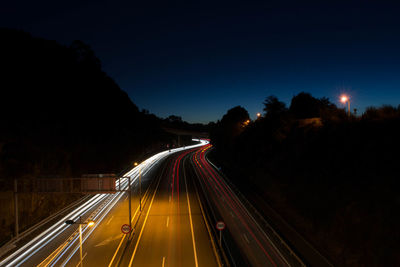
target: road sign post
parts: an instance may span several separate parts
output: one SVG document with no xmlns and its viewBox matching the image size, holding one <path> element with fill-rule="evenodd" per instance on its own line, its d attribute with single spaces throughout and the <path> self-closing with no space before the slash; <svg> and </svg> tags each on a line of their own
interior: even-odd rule
<svg viewBox="0 0 400 267">
<path fill-rule="evenodd" d="M 132 229 L 130 225 L 128 224 L 124 224 L 121 226 L 121 230 L 123 234 L 128 234 L 130 233 Z"/>
<path fill-rule="evenodd" d="M 225 228 L 226 226 L 224 222 L 223 221 L 219 221 L 216 223 L 216 227 L 218 231 L 219 229 L 219 243 L 222 248 L 222 232 Z"/>
</svg>

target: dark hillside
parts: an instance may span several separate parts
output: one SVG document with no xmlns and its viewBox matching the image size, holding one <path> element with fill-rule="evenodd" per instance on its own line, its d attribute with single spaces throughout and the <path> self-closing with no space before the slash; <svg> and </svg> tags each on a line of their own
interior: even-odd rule
<svg viewBox="0 0 400 267">
<path fill-rule="evenodd" d="M 215 156 L 225 173 L 251 197 L 255 193 L 259 195 L 333 262 L 338 266 L 399 266 L 400 232 L 397 225 L 400 219 L 399 177 L 400 169 L 400 109 L 392 107 L 371 108 L 360 118 L 342 116 L 345 113 L 324 99 L 314 99 L 317 109 L 304 105 L 314 113 L 304 116 L 305 112 L 294 113 L 302 106 L 296 104 L 296 108 L 280 109 L 280 113 L 268 113 L 268 108 L 276 105 L 268 105 L 264 117 L 253 122 L 236 138 L 228 146 L 219 142 L 217 129 L 224 126 L 220 123 L 214 131 Z M 321 116 L 322 124 L 304 124 L 304 119 L 313 116 Z"/>
<path fill-rule="evenodd" d="M 110 77 L 101 70 L 101 66 L 90 47 L 79 41 L 75 41 L 70 47 L 61 46 L 55 42 L 32 37 L 26 33 L 14 30 L 0 29 L 1 41 L 0 45 L 2 80 L 1 78 L 0 131 L 0 159 L 1 163 L 0 176 L 6 178 L 47 175 L 74 176 L 90 172 L 117 172 L 125 165 L 141 154 L 150 145 L 161 141 L 167 137 L 161 130 L 158 119 L 150 115 L 139 112 L 138 108 Z"/>
<path fill-rule="evenodd" d="M 0 29 L 0 159 L 0 195 L 2 207 L 0 217 L 0 244 L 8 240 L 13 233 L 14 216 L 13 207 L 12 183 L 14 179 L 32 179 L 43 177 L 79 177 L 83 174 L 92 173 L 118 173 L 134 161 L 143 160 L 145 156 L 166 148 L 166 144 L 171 142 L 172 136 L 161 130 L 161 119 L 147 112 L 139 112 L 138 108 L 110 77 L 101 70 L 101 64 L 90 47 L 77 40 L 67 47 L 51 41 L 33 37 L 27 33 L 9 29 Z M 20 229 L 22 231 L 81 196 L 68 194 L 41 194 L 19 193 Z"/>
</svg>

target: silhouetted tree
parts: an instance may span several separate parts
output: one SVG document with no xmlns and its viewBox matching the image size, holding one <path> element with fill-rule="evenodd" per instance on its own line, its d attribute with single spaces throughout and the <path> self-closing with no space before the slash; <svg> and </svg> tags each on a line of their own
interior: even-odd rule
<svg viewBox="0 0 400 267">
<path fill-rule="evenodd" d="M 289 109 L 292 114 L 298 119 L 310 118 L 315 117 L 319 117 L 320 115 L 320 101 L 317 99 L 313 97 L 308 93 L 302 92 L 292 98 L 290 107 Z"/>
<path fill-rule="evenodd" d="M 213 142 L 219 147 L 223 148 L 221 151 L 224 149 L 228 152 L 231 146 L 232 147 L 235 138 L 241 133 L 242 133 L 246 126 L 249 124 L 250 120 L 248 112 L 244 108 L 240 106 L 236 106 L 228 111 L 223 117 L 217 124 L 211 134 Z"/>
<path fill-rule="evenodd" d="M 378 108 L 372 107 L 367 107 L 365 111 L 362 116 L 362 119 L 367 120 L 389 119 L 398 118 L 400 117 L 400 111 L 399 109 L 389 105 L 384 105 Z"/>
<path fill-rule="evenodd" d="M 265 118 L 258 120 L 246 127 L 227 144 L 225 140 L 230 138 L 224 130 L 222 120 L 217 125 L 220 134 L 212 137 L 212 141 L 216 148 L 214 156 L 225 173 L 252 202 L 257 207 L 268 214 L 269 209 L 264 209 L 263 201 L 277 210 L 282 216 L 295 225 L 298 230 L 321 249 L 328 252 L 328 256 L 337 266 L 400 266 L 398 237 L 400 233 L 397 223 L 400 219 L 397 210 L 399 210 L 398 189 L 400 184 L 398 179 L 400 154 L 400 109 L 391 106 L 373 107 L 367 108 L 361 119 L 353 118 L 349 119 L 344 110 L 338 108 L 326 98 L 317 99 L 306 93 L 300 93 L 293 98 L 288 116 L 279 116 L 278 120 L 268 118 L 268 114 L 279 114 L 284 106 L 274 97 L 268 97 L 264 103 L 266 114 Z M 297 119 L 319 117 L 324 121 L 319 127 L 300 125 Z"/>
<path fill-rule="evenodd" d="M 267 97 L 264 102 L 264 108 L 265 116 L 268 117 L 278 117 L 286 113 L 288 109 L 287 108 L 285 103 L 278 100 L 279 99 L 275 96 L 271 95 L 272 96 Z"/>
<path fill-rule="evenodd" d="M 347 116 L 347 115 L 343 109 L 340 109 L 334 104 L 326 97 L 323 97 L 319 99 L 319 109 L 320 117 L 321 117 L 323 121 L 337 121 L 349 118 Z"/>
</svg>

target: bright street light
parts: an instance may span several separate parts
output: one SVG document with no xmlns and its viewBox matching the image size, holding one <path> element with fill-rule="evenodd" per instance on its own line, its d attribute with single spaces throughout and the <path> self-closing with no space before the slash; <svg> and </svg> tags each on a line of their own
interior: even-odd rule
<svg viewBox="0 0 400 267">
<path fill-rule="evenodd" d="M 345 104 L 347 101 L 348 105 L 348 115 L 350 118 L 350 100 L 348 96 L 344 95 L 342 95 L 340 99 L 341 102 Z"/>
</svg>

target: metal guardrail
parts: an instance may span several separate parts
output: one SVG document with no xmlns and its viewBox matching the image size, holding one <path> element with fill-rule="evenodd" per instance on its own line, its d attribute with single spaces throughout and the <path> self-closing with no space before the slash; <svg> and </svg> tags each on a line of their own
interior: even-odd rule
<svg viewBox="0 0 400 267">
<path fill-rule="evenodd" d="M 62 243 L 58 248 L 43 261 L 37 266 L 47 266 L 52 263 L 57 256 L 64 250 L 71 241 L 79 235 L 79 232 L 77 228 L 67 239 L 67 240 Z M 94 217 L 112 200 L 112 196 L 109 196 L 99 204 L 99 206 L 92 212 L 90 214 L 85 220 L 89 221 L 93 220 Z"/>
<path fill-rule="evenodd" d="M 18 237 L 15 237 L 9 241 L 0 248 L 0 258 L 16 247 L 14 244 L 29 236 L 29 235 L 43 227 L 48 223 L 57 217 L 62 215 L 62 214 L 67 212 L 68 210 L 72 209 L 77 206 L 92 196 L 83 196 L 83 197 L 79 199 L 60 210 L 39 222 L 18 235 Z"/>
<path fill-rule="evenodd" d="M 266 220 L 264 217 L 247 199 L 237 188 L 225 175 L 225 174 L 221 172 L 217 166 L 215 166 L 206 156 L 206 159 L 221 176 L 224 180 L 230 186 L 232 190 L 234 190 L 237 195 L 241 200 L 243 205 L 245 205 L 249 215 L 254 219 L 257 224 L 259 222 L 253 218 L 254 214 L 260 222 L 261 221 L 264 226 L 269 228 L 277 239 L 279 239 L 280 243 L 286 248 L 291 256 L 293 256 L 300 265 L 301 266 L 307 266 L 304 262 L 293 250 L 287 243 L 275 230 Z M 325 261 L 328 266 L 335 266 L 327 260 L 321 253 L 311 246 L 311 244 L 306 240 L 298 233 L 285 221 L 278 215 L 283 222 L 294 232 L 309 246 L 314 249 L 315 252 Z M 209 151 L 205 152 L 209 154 Z M 248 211 L 251 210 L 251 213 Z"/>
<path fill-rule="evenodd" d="M 231 183 L 222 172 L 218 170 L 218 168 L 206 158 L 207 160 L 221 176 L 224 180 L 239 198 L 241 203 L 245 206 L 245 209 L 248 214 L 254 221 L 257 224 L 260 229 L 264 229 L 259 224 L 259 222 L 262 222 L 263 226 L 268 228 L 278 240 L 280 244 L 284 246 L 288 252 L 289 255 L 295 258 L 296 261 L 298 262 L 299 266 L 305 267 L 306 266 L 304 262 L 300 258 L 290 247 L 286 242 L 274 229 L 265 219 L 258 211 L 247 199 L 236 187 L 232 182 Z M 254 217 L 254 215 L 257 216 L 258 221 Z"/>
<path fill-rule="evenodd" d="M 222 256 L 225 262 L 226 266 L 249 266 L 249 263 L 238 248 L 237 248 L 228 228 L 222 237 L 222 245 L 217 242 L 218 251 Z M 203 205 L 207 221 L 212 225 L 215 225 L 221 218 L 217 211 L 212 208 L 214 206 L 210 201 L 210 197 L 208 197 L 207 191 L 200 180 L 199 175 L 197 172 L 196 168 L 192 167 L 198 179 L 196 180 L 201 188 L 202 189 L 197 191 L 200 193 L 201 197 L 200 203 L 204 203 L 206 205 Z M 212 234 L 215 240 L 218 240 L 219 234 L 215 227 L 211 227 Z"/>
</svg>

